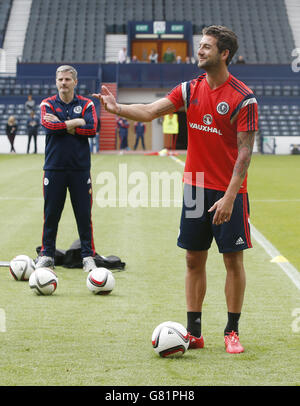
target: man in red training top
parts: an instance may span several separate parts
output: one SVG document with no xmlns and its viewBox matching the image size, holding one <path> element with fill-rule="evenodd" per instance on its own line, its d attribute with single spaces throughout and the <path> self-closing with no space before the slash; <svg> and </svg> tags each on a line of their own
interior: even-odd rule
<svg viewBox="0 0 300 406">
<path fill-rule="evenodd" d="M 190 335 L 190 348 L 202 348 L 204 344 L 201 327 L 202 306 L 206 291 L 206 266 L 208 251 L 214 238 L 222 255 L 227 273 L 225 285 L 225 290 L 228 318 L 224 333 L 225 348 L 228 353 L 240 353 L 244 351 L 239 339 L 238 325 L 243 303 L 246 282 L 243 260 L 243 250 L 251 247 L 249 220 L 249 207 L 247 189 L 247 171 L 250 163 L 257 126 L 257 101 L 251 90 L 243 83 L 230 74 L 228 66 L 238 48 L 237 36 L 230 30 L 222 26 L 211 26 L 204 29 L 198 52 L 198 66 L 206 72 L 194 80 L 179 84 L 165 97 L 153 103 L 125 105 L 117 103 L 112 94 L 103 85 L 101 94 L 96 95 L 108 111 L 133 120 L 147 122 L 164 115 L 172 113 L 184 106 L 187 115 L 188 143 L 187 156 L 184 173 L 184 196 L 179 235 L 177 244 L 186 250 L 186 260 L 187 268 L 186 277 L 187 329 Z"/>
</svg>

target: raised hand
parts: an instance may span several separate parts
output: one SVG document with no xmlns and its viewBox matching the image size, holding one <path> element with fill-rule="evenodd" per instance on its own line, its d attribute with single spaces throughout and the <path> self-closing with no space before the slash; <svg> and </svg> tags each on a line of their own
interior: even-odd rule
<svg viewBox="0 0 300 406">
<path fill-rule="evenodd" d="M 117 105 L 116 100 L 113 94 L 109 91 L 107 87 L 103 85 L 101 88 L 101 93 L 97 94 L 92 94 L 93 97 L 98 98 L 104 107 L 107 111 L 113 114 L 118 114 L 119 112 L 118 103 Z"/>
</svg>

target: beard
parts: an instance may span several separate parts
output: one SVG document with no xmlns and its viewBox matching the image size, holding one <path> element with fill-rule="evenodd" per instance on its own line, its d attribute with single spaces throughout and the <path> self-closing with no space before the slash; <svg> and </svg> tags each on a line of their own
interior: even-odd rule
<svg viewBox="0 0 300 406">
<path fill-rule="evenodd" d="M 205 70 L 205 71 L 218 69 L 221 63 L 220 57 L 217 54 L 215 57 L 211 57 L 207 59 L 202 60 L 198 60 L 198 67 Z"/>
</svg>

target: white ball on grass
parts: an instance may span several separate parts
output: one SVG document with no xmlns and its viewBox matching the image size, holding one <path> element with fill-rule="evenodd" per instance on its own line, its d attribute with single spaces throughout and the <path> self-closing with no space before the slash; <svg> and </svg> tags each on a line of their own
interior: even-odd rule
<svg viewBox="0 0 300 406">
<path fill-rule="evenodd" d="M 34 272 L 35 268 L 35 265 L 33 259 L 26 255 L 19 255 L 15 257 L 10 261 L 9 269 L 11 274 L 15 280 L 20 281 L 28 281 L 30 277 L 30 275 Z"/>
<path fill-rule="evenodd" d="M 95 294 L 102 295 L 106 295 L 110 293 L 114 289 L 115 285 L 115 279 L 112 273 L 112 272 L 105 268 L 101 267 L 100 268 L 96 268 L 89 272 L 89 273 L 86 280 L 86 284 L 88 289 Z"/>
<path fill-rule="evenodd" d="M 58 280 L 57 276 L 53 270 L 49 268 L 43 267 L 35 270 L 31 275 L 29 279 L 29 284 L 31 289 L 38 295 L 52 295 L 56 289 L 58 284 Z"/>
<path fill-rule="evenodd" d="M 169 357 L 176 357 L 181 356 L 185 353 L 189 346 L 189 336 L 187 331 L 185 327 L 179 323 L 171 321 L 167 321 L 160 324 L 154 329 L 152 336 L 152 345 L 155 352 L 159 355 L 164 358 Z"/>
</svg>

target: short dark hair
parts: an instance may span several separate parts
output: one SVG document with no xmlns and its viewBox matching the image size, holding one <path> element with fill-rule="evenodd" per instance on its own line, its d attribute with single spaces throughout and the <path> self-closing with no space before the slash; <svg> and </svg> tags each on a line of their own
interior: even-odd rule
<svg viewBox="0 0 300 406">
<path fill-rule="evenodd" d="M 218 25 L 214 25 L 207 27 L 203 28 L 202 33 L 203 35 L 214 36 L 217 40 L 217 46 L 220 53 L 227 49 L 229 50 L 229 54 L 226 60 L 226 64 L 229 65 L 229 64 L 236 52 L 238 48 L 238 40 L 237 35 L 233 31 L 226 27 Z"/>
</svg>

